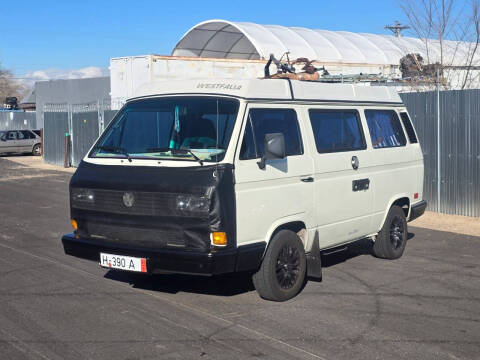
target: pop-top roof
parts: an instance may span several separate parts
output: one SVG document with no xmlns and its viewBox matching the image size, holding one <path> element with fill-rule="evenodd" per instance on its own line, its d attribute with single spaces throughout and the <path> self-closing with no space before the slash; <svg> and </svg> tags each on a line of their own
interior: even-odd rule
<svg viewBox="0 0 480 360">
<path fill-rule="evenodd" d="M 417 38 L 339 31 L 316 30 L 300 27 L 287 27 L 275 25 L 262 25 L 246 22 L 233 22 L 222 20 L 209 20 L 196 25 L 185 34 L 173 50 L 172 55 L 177 56 L 183 56 L 238 59 L 268 59 L 269 55 L 273 54 L 278 58 L 289 50 L 291 59 L 303 57 L 323 62 L 389 65 L 398 65 L 401 58 L 409 53 L 420 53 L 428 63 L 440 62 L 440 50 L 439 41 L 429 40 L 429 56 L 427 56 L 424 42 Z M 462 65 L 472 47 L 471 43 L 451 41 L 444 41 L 443 52 L 444 59 L 443 64 L 448 65 Z M 474 65 L 480 64 L 480 53 L 473 61 Z"/>
<path fill-rule="evenodd" d="M 402 103 L 401 99 L 393 88 L 380 86 L 367 86 L 348 84 L 336 84 L 280 79 L 253 79 L 249 80 L 217 79 L 192 79 L 190 80 L 175 80 L 146 83 L 136 91 L 134 98 L 168 94 L 173 95 L 196 94 L 234 96 L 247 99 L 288 100 L 336 102 L 346 102 L 367 103 L 371 102 L 388 103 Z"/>
</svg>

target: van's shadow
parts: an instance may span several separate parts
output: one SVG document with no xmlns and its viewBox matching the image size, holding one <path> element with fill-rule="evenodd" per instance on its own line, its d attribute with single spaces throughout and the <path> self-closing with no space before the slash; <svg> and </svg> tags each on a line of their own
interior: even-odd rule
<svg viewBox="0 0 480 360">
<path fill-rule="evenodd" d="M 203 276 L 195 276 L 175 274 L 166 274 L 144 275 L 119 271 L 111 270 L 105 274 L 105 278 L 130 284 L 135 288 L 168 293 L 185 292 L 221 296 L 232 296 L 252 291 L 254 291 L 254 287 L 251 279 L 252 273 L 237 273 L 213 276 L 209 277 Z"/>
<path fill-rule="evenodd" d="M 348 245 L 345 250 L 331 253 L 323 252 L 321 257 L 322 263 L 322 267 L 326 268 L 327 267 L 333 266 L 358 256 L 365 255 L 371 256 L 373 243 L 368 239 L 362 239 Z M 414 238 L 415 234 L 409 232 L 407 238 L 408 241 Z"/>
<path fill-rule="evenodd" d="M 255 290 L 251 278 L 253 272 L 246 272 L 229 274 L 209 277 L 172 274 L 147 275 L 111 270 L 105 274 L 105 278 L 116 281 L 127 283 L 131 285 L 135 288 L 174 294 L 180 292 L 195 293 L 200 294 L 222 296 L 232 296 L 253 291 Z M 371 241 L 364 239 L 351 244 L 344 250 L 329 254 L 322 253 L 322 267 L 326 268 L 349 260 L 358 256 L 366 255 L 371 256 L 371 249 L 372 245 Z M 414 233 L 408 233 L 408 241 L 414 237 Z"/>
</svg>

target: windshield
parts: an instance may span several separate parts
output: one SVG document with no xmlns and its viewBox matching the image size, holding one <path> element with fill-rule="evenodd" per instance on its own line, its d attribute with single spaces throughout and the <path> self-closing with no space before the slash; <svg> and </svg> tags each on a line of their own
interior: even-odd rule
<svg viewBox="0 0 480 360">
<path fill-rule="evenodd" d="M 159 159 L 182 160 L 216 162 L 223 159 L 231 136 L 240 103 L 236 100 L 210 97 L 183 97 L 178 96 L 152 99 L 139 100 L 128 103 L 117 115 L 90 153 L 89 157 L 119 157 L 131 159 Z"/>
</svg>

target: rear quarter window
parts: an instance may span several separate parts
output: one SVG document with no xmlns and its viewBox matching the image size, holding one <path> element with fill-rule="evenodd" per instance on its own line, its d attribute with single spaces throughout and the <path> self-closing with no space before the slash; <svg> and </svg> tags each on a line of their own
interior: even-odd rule
<svg viewBox="0 0 480 360">
<path fill-rule="evenodd" d="M 365 115 L 369 130 L 373 148 L 377 149 L 380 148 L 387 148 L 405 146 L 406 144 L 406 138 L 401 125 L 400 121 L 396 112 L 392 110 L 365 110 Z"/>
<path fill-rule="evenodd" d="M 414 130 L 413 126 L 409 117 L 407 113 L 405 112 L 401 112 L 400 114 L 402 121 L 403 124 L 408 136 L 410 143 L 418 143 L 418 140 Z"/>
</svg>

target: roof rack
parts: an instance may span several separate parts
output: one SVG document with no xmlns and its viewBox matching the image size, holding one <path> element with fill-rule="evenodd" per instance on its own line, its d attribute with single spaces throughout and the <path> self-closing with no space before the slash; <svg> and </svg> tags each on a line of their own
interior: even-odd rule
<svg viewBox="0 0 480 360">
<path fill-rule="evenodd" d="M 380 73 L 376 74 L 368 74 L 360 73 L 358 74 L 350 74 L 342 75 L 344 74 L 336 75 L 322 75 L 317 81 L 321 82 L 334 83 L 347 83 L 368 82 L 382 82 L 384 83 L 393 81 L 394 79 L 385 76 Z"/>
<path fill-rule="evenodd" d="M 371 82 L 385 83 L 394 81 L 395 79 L 384 76 L 380 73 L 370 74 L 358 73 L 360 74 L 331 75 L 324 66 L 318 68 L 313 65 L 315 60 L 310 61 L 308 58 L 301 58 L 291 61 L 289 58 L 289 54 L 287 51 L 278 61 L 272 53 L 264 69 L 264 79 L 284 79 L 332 83 L 348 83 Z M 294 65 L 303 63 L 302 72 L 296 72 Z M 277 68 L 277 72 L 273 74 L 270 73 L 270 67 L 273 62 Z M 285 55 L 286 59 L 286 62 L 281 62 Z"/>
</svg>

